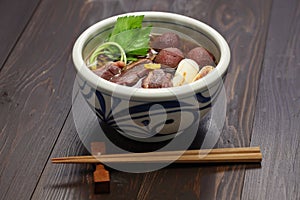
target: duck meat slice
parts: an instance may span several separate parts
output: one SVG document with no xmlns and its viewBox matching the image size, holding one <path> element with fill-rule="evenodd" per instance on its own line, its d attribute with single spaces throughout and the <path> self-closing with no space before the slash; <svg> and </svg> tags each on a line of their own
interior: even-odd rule
<svg viewBox="0 0 300 200">
<path fill-rule="evenodd" d="M 141 64 L 135 66 L 124 73 L 124 75 L 131 74 L 137 74 L 137 76 L 141 78 L 145 76 L 149 73 L 150 70 L 144 67 L 145 66 L 143 65 L 147 63 L 141 63 Z M 149 61 L 148 63 L 150 63 Z"/>
<path fill-rule="evenodd" d="M 148 63 L 152 63 L 152 61 L 147 59 L 143 59 L 143 60 L 135 62 L 130 65 L 128 65 L 126 70 L 119 75 L 112 78 L 111 81 L 120 85 L 132 86 L 136 84 L 138 81 L 140 79 L 148 74 L 150 70 L 144 67 L 144 64 Z"/>
<path fill-rule="evenodd" d="M 143 79 L 142 83 L 142 87 L 145 88 L 163 88 L 172 87 L 173 85 L 171 80 L 172 80 L 173 75 L 169 73 L 165 73 L 164 70 L 160 69 L 156 69 L 154 70 L 149 72 L 148 76 L 147 77 Z"/>
<path fill-rule="evenodd" d="M 106 80 L 109 80 L 116 75 L 121 74 L 121 68 L 124 66 L 119 62 L 112 62 L 108 63 L 104 66 L 95 70 L 93 70 L 94 73 L 100 77 Z"/>
<path fill-rule="evenodd" d="M 122 75 L 111 78 L 113 79 L 110 81 L 120 85 L 131 86 L 135 85 L 138 81 L 140 78 L 136 75 L 138 74 L 130 73 L 125 74 L 127 75 Z"/>
</svg>

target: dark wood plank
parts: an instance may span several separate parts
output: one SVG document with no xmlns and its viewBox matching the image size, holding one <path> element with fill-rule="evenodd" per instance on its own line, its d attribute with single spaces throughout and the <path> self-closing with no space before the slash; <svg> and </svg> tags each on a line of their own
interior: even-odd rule
<svg viewBox="0 0 300 200">
<path fill-rule="evenodd" d="M 2 70 L 0 74 L 0 164 L 0 199 L 29 199 L 33 192 L 64 123 L 71 106 L 71 93 L 75 76 L 75 72 L 71 59 L 71 50 L 76 37 L 88 26 L 103 18 L 123 11 L 122 8 L 114 10 L 114 6 L 119 3 L 113 0 L 110 9 L 107 8 L 107 2 L 91 1 L 44 0 L 40 5 L 18 42 Z"/>
<path fill-rule="evenodd" d="M 300 199 L 300 189 L 299 185 L 300 169 L 300 157 L 299 153 L 300 141 L 300 91 L 299 87 L 300 83 L 300 59 L 298 55 L 300 54 L 300 25 L 299 21 L 300 15 L 300 2 L 291 0 L 285 1 L 275 0 L 273 4 L 273 8 L 264 61 L 264 66 L 261 79 L 258 100 L 255 115 L 254 127 L 252 137 L 251 145 L 261 145 L 264 156 L 261 169 L 246 171 L 245 184 L 243 192 L 243 199 Z"/>
<path fill-rule="evenodd" d="M 232 51 L 232 61 L 226 79 L 225 84 L 228 102 L 227 107 L 227 113 L 223 132 L 216 147 L 250 146 L 250 142 L 254 112 L 260 77 L 265 45 L 265 41 L 268 29 L 268 24 L 272 1 L 211 1 L 206 4 L 205 11 L 195 13 L 195 10 L 187 13 L 197 18 L 202 19 L 201 15 L 203 12 L 204 21 L 211 25 L 222 33 L 228 41 Z M 145 181 L 145 184 L 141 186 L 141 191 L 148 191 L 143 193 L 142 199 L 156 199 L 160 196 L 183 199 L 186 194 L 190 199 L 241 199 L 245 169 L 259 166 L 232 165 L 223 166 L 180 169 L 162 170 L 155 172 L 155 176 L 151 182 Z M 161 186 L 169 186 L 173 189 L 165 188 L 161 189 Z"/>
<path fill-rule="evenodd" d="M 111 194 L 94 195 L 93 192 L 91 182 L 92 172 L 87 166 L 77 165 L 65 165 L 57 166 L 48 162 L 34 193 L 33 199 L 47 199 L 54 196 L 60 199 L 84 199 L 91 198 L 95 199 L 99 198 L 114 199 L 133 199 L 144 194 L 139 194 L 141 184 L 145 184 L 153 175 L 151 173 L 147 174 L 132 174 L 116 171 L 112 171 L 111 176 Z M 110 1 L 106 1 L 103 9 L 103 3 L 99 2 L 94 2 L 92 8 L 102 10 L 107 17 L 113 13 L 107 13 L 106 8 L 111 8 L 110 10 L 116 14 L 120 12 L 126 12 L 144 10 L 153 10 L 166 11 L 170 9 L 167 3 L 173 3 L 174 11 L 178 10 L 180 1 L 172 2 L 174 1 L 164 1 L 162 5 L 159 0 L 140 3 L 142 1 L 116 1 Z M 78 137 L 75 141 L 76 136 L 73 118 L 70 114 L 55 146 L 54 150 L 50 157 L 74 155 L 81 155 L 86 153 Z M 84 108 L 81 112 L 85 116 L 84 119 L 89 119 L 88 115 L 93 113 L 89 113 Z M 90 131 L 93 125 L 90 121 L 84 122 Z M 96 17 L 94 12 L 93 15 L 88 15 L 88 17 L 92 18 Z M 201 11 L 205 12 L 206 7 L 202 7 Z M 72 187 L 72 183 L 77 183 L 76 187 Z M 135 2 L 135 5 L 131 5 L 130 2 Z M 184 10 L 181 10 L 182 14 L 184 14 Z M 63 176 L 60 174 L 66 174 Z"/>
<path fill-rule="evenodd" d="M 1 26 L 0 33 L 0 72 L 4 63 L 12 49 L 15 44 L 22 33 L 27 24 L 36 8 L 40 0 L 17 1 L 5 0 L 1 0 L 0 3 L 0 28 Z"/>
<path fill-rule="evenodd" d="M 45 169 L 37 186 L 32 199 L 50 199 L 54 197 L 58 199 L 95 199 L 99 198 L 112 199 L 136 199 L 140 186 L 144 178 L 144 174 L 132 174 L 111 170 L 110 177 L 111 180 L 110 185 L 110 194 L 105 194 L 97 195 L 94 193 L 93 176 L 93 169 L 92 165 L 61 164 L 55 165 L 49 161 L 47 164 Z M 82 134 L 82 130 L 86 130 L 86 134 L 89 134 L 93 138 L 92 132 L 93 133 L 97 134 L 99 129 L 93 113 L 86 104 L 83 98 L 77 98 L 73 106 L 77 106 L 78 110 L 76 109 L 78 113 L 70 114 L 52 153 L 50 157 L 57 157 L 75 155 L 84 155 L 89 154 L 83 144 L 85 144 L 88 149 L 90 149 L 89 143 L 93 140 L 88 137 L 85 141 L 83 136 L 79 138 L 77 131 L 78 131 Z M 85 116 L 80 122 L 76 121 L 79 112 Z M 106 144 L 106 152 L 110 149 Z M 77 130 L 75 124 L 75 123 L 77 123 Z"/>
<path fill-rule="evenodd" d="M 155 10 L 170 11 L 178 13 L 185 14 L 204 21 L 211 25 L 221 32 L 229 42 L 232 49 L 232 61 L 225 85 L 227 90 L 228 108 L 225 127 L 221 137 L 217 146 L 221 147 L 236 146 L 246 146 L 250 145 L 251 130 L 258 87 L 264 50 L 270 10 L 271 8 L 271 1 L 188 1 L 181 1 L 168 1 L 160 4 L 161 1 L 151 1 L 143 2 L 139 1 L 132 7 L 125 11 L 143 10 L 147 10 L 151 9 Z M 100 195 L 95 196 L 86 189 L 82 188 L 68 188 L 64 190 L 51 187 L 51 185 L 59 185 L 67 182 L 73 180 L 72 174 L 62 177 L 54 177 L 51 175 L 60 173 L 59 168 L 48 163 L 34 194 L 34 199 L 42 199 L 46 197 L 73 198 L 88 197 L 94 199 L 102 198 L 111 199 L 157 199 L 162 197 L 172 199 L 216 199 L 241 198 L 241 194 L 243 185 L 243 179 L 246 167 L 242 165 L 213 166 L 205 167 L 194 166 L 184 167 L 174 167 L 161 170 L 155 172 L 140 174 L 131 174 L 114 171 L 112 171 L 111 176 L 112 185 L 110 194 Z M 70 132 L 68 127 L 72 127 L 72 120 L 68 119 L 57 144 L 53 153 L 51 156 L 56 157 L 59 153 L 67 144 Z M 76 155 L 77 151 L 62 151 L 63 155 Z M 91 177 L 91 173 L 86 169 L 85 176 Z M 68 166 L 62 165 L 62 168 L 68 169 Z M 83 186 L 87 182 L 81 181 Z M 129 190 L 131 195 L 126 196 Z M 78 166 L 77 171 L 82 167 Z"/>
<path fill-rule="evenodd" d="M 93 165 L 80 164 L 80 165 L 75 164 L 67 165 L 52 165 L 49 160 L 44 170 L 44 173 L 40 180 L 40 182 L 44 183 L 42 189 L 41 187 L 37 187 L 34 194 L 30 199 L 88 199 L 89 193 L 92 194 L 94 193 L 93 180 L 92 176 L 94 169 Z M 72 116 L 66 121 L 66 125 L 63 130 L 67 137 L 63 138 L 65 140 L 57 140 L 58 147 L 53 150 L 55 157 L 68 155 L 85 155 L 90 154 L 83 145 L 77 134 L 76 129 L 74 129 L 73 120 Z M 76 195 L 72 196 L 74 192 Z"/>
</svg>

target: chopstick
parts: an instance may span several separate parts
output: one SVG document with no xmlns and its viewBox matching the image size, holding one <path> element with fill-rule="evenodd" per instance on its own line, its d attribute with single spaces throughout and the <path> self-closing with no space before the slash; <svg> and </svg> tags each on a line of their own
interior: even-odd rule
<svg viewBox="0 0 300 200">
<path fill-rule="evenodd" d="M 232 148 L 208 149 L 198 150 L 176 151 L 155 152 L 143 153 L 114 154 L 110 154 L 93 156 L 76 156 L 66 157 L 52 158 L 52 163 L 160 163 L 164 162 L 187 163 L 232 163 L 255 162 L 261 162 L 262 158 L 262 155 L 259 147 L 243 147 L 241 148 Z"/>
</svg>

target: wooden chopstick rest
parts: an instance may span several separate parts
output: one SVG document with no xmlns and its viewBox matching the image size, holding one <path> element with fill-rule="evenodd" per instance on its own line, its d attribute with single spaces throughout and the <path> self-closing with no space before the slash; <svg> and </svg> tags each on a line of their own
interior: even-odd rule
<svg viewBox="0 0 300 200">
<path fill-rule="evenodd" d="M 105 169 L 104 165 L 102 164 L 97 164 L 96 167 L 96 169 L 93 174 L 94 184 L 94 192 L 95 194 L 108 193 L 110 192 L 110 178 L 109 171 Z M 106 150 L 105 149 L 105 143 L 103 142 L 92 142 L 91 145 L 91 149 L 92 155 L 96 156 L 100 154 L 105 154 Z"/>
</svg>

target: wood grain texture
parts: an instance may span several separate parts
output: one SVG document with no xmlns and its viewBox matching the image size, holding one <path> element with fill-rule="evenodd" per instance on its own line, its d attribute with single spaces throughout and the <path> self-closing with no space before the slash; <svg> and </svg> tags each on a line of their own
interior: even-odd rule
<svg viewBox="0 0 300 200">
<path fill-rule="evenodd" d="M 126 11 L 126 7 L 114 8 L 119 5 L 118 1 L 79 1 L 43 1 L 31 21 L 9 58 L 1 73 L 0 89 L 1 99 L 0 129 L 1 133 L 0 148 L 1 152 L 0 159 L 0 198 L 15 199 L 21 196 L 24 198 L 29 198 L 37 182 L 64 122 L 71 105 L 71 91 L 75 75 L 70 55 L 72 46 L 78 34 L 87 27 L 105 17 Z M 18 166 L 18 163 L 23 163 L 23 165 Z M 130 7 L 130 3 L 125 5 Z M 32 160 L 27 158 L 35 158 Z M 20 191 L 16 194 L 16 190 Z"/>
<path fill-rule="evenodd" d="M 75 76 L 75 72 L 71 60 L 71 50 L 75 39 L 83 29 L 99 20 L 104 16 L 114 14 L 108 10 L 101 12 L 102 3 L 97 7 L 93 7 L 93 3 L 86 1 L 60 1 L 45 0 L 40 5 L 18 42 L 2 70 L 0 74 L 0 164 L 0 199 L 29 199 L 33 191 L 51 152 L 71 107 L 71 93 Z M 98 16 L 93 15 L 97 10 Z M 86 17 L 89 15 L 93 17 Z"/>
<path fill-rule="evenodd" d="M 30 199 L 83 199 L 89 199 L 89 194 L 94 194 L 93 179 L 92 175 L 94 170 L 93 165 L 81 164 L 83 165 L 52 165 L 49 160 L 39 181 L 43 183 L 43 188 L 37 186 L 34 193 Z M 83 145 L 79 138 L 73 123 L 73 118 L 71 117 L 66 121 L 66 125 L 62 131 L 67 136 L 62 139 L 58 139 L 56 147 L 53 150 L 53 155 L 58 155 L 62 156 L 67 154 L 70 155 L 85 155 L 90 154 Z"/>
<path fill-rule="evenodd" d="M 51 199 L 55 197 L 58 199 L 96 199 L 100 198 L 111 199 L 135 199 L 139 190 L 141 184 L 143 180 L 144 174 L 133 174 L 110 170 L 110 193 L 98 195 L 94 193 L 93 172 L 92 165 L 84 165 L 70 164 L 54 165 L 49 160 L 42 174 L 39 182 L 31 199 Z M 74 155 L 84 155 L 89 154 L 86 149 L 90 149 L 90 144 L 93 140 L 93 136 L 91 133 L 99 134 L 96 120 L 93 113 L 86 104 L 83 98 L 76 98 L 73 106 L 77 108 L 72 110 L 73 114 L 70 114 L 60 135 L 50 158 L 56 157 Z M 105 148 L 108 153 L 110 153 L 109 143 Z M 80 119 L 76 118 L 81 114 L 86 117 Z M 76 187 L 75 187 L 67 183 L 77 183 Z M 105 141 L 104 138 L 96 141 Z M 67 188 L 62 188 L 59 186 L 67 186 Z M 85 134 L 90 136 L 85 139 Z"/>
<path fill-rule="evenodd" d="M 150 173 L 133 174 L 116 171 L 111 172 L 111 194 L 94 195 L 92 185 L 92 165 L 53 165 L 46 160 L 50 157 L 88 154 L 77 135 L 73 117 L 69 112 L 71 104 L 71 92 L 75 75 L 70 56 L 72 46 L 79 33 L 92 24 L 101 19 L 124 12 L 147 10 L 169 11 L 190 16 L 205 22 L 219 31 L 229 43 L 231 48 L 232 58 L 225 85 L 227 92 L 227 112 L 224 130 L 216 147 L 230 147 L 249 146 L 251 135 L 264 52 L 272 0 L 263 1 L 257 0 L 250 1 L 224 0 L 188 0 L 162 1 L 158 0 L 148 1 L 114 0 L 88 1 L 43 0 L 24 33 L 18 42 L 2 70 L 0 76 L 0 199 L 69 199 L 222 199 L 240 199 L 242 195 L 244 176 L 246 168 L 252 169 L 248 176 L 253 178 L 245 184 L 246 192 L 243 197 L 251 197 L 260 189 L 250 190 L 257 179 L 257 166 L 234 165 L 218 166 L 174 166 Z M 291 95 L 295 102 L 299 104 L 299 95 Z M 297 80 L 283 84 L 296 86 Z M 294 192 L 300 189 L 289 182 Z M 293 49 L 297 48 L 294 43 L 289 42 Z M 288 168 L 300 173 L 294 169 L 299 163 L 295 162 L 294 168 Z M 295 68 L 291 68 L 289 73 L 293 74 Z M 299 8 L 294 16 L 299 16 Z M 300 115 L 295 112 L 295 120 Z M 290 139 L 300 139 L 293 135 Z M 299 29 L 291 28 L 295 33 Z M 287 183 L 286 179 L 281 179 L 283 183 Z M 281 163 L 276 163 L 279 170 Z M 298 41 L 295 37 L 290 41 Z M 288 156 L 297 156 L 292 153 Z M 257 136 L 257 142 L 261 139 Z M 291 143 L 295 146 L 299 143 Z M 289 110 L 293 108 L 286 106 Z"/>
<path fill-rule="evenodd" d="M 300 26 L 299 22 L 300 14 L 300 2 L 291 0 L 282 2 L 283 1 L 275 0 L 273 6 L 264 62 L 264 66 L 261 78 L 258 100 L 255 112 L 255 118 L 253 131 L 251 145 L 261 145 L 264 156 L 261 169 L 257 170 L 250 170 L 246 172 L 245 183 L 243 193 L 243 199 L 300 199 L 300 188 L 299 184 L 300 170 L 300 157 L 299 153 L 300 141 L 300 91 L 299 87 L 300 83 L 300 59 L 298 55 L 300 54 Z"/>
<path fill-rule="evenodd" d="M 5 61 L 19 38 L 34 12 L 40 0 L 36 0 L 20 1 L 1 0 L 0 3 L 0 45 L 0 72 Z"/>
<path fill-rule="evenodd" d="M 185 6 L 179 6 L 180 9 L 194 17 L 204 21 L 219 31 L 227 40 L 231 48 L 232 58 L 229 70 L 226 78 L 225 85 L 227 93 L 227 113 L 223 132 L 216 147 L 228 147 L 249 146 L 250 142 L 255 107 L 265 46 L 265 41 L 268 29 L 268 24 L 272 1 L 210 1 L 208 4 L 201 0 L 204 10 L 196 13 L 194 8 L 188 13 Z M 140 194 L 142 199 L 156 199 L 161 196 L 180 199 L 184 199 L 185 195 L 190 199 L 240 199 L 242 193 L 244 177 L 246 165 L 229 165 L 206 168 L 184 169 L 173 169 L 173 171 L 163 170 L 154 173 L 154 179 L 149 183 L 146 179 L 141 187 Z M 166 189 L 160 189 L 160 185 L 169 185 L 172 190 Z M 181 187 L 186 185 L 194 185 L 185 190 Z M 181 5 L 185 5 L 184 1 L 180 1 Z M 249 166 L 256 168 L 259 166 Z M 209 178 L 207 178 L 206 174 L 209 174 Z M 184 173 L 184 176 L 179 175 Z"/>
<path fill-rule="evenodd" d="M 220 3 L 216 2 L 211 6 L 216 7 L 215 12 L 208 16 L 215 26 L 226 38 L 231 48 L 232 58 L 228 73 L 226 78 L 225 85 L 227 96 L 227 113 L 223 131 L 216 147 L 231 147 L 248 146 L 250 145 L 255 105 L 256 105 L 260 76 L 263 60 L 265 44 L 272 1 L 221 1 Z M 215 193 L 206 193 L 206 199 L 240 199 L 242 194 L 243 184 L 245 171 L 248 166 L 240 165 L 230 166 L 218 167 L 215 169 L 216 175 L 215 180 Z M 201 186 L 202 194 L 208 188 Z M 259 166 L 252 166 L 256 168 Z"/>
<path fill-rule="evenodd" d="M 238 146 L 249 146 L 252 130 L 252 125 L 254 117 L 254 110 L 257 98 L 260 76 L 263 60 L 270 12 L 272 1 L 221 1 L 220 3 L 216 1 L 212 6 L 217 9 L 208 17 L 212 19 L 213 26 L 223 34 L 229 43 L 231 49 L 232 57 L 228 72 L 226 77 L 225 86 L 227 94 L 227 114 L 224 129 L 218 145 L 223 147 Z"/>
<path fill-rule="evenodd" d="M 188 1 L 182 1 L 166 1 L 162 4 L 161 1 L 149 1 L 145 2 L 137 1 L 135 5 L 129 10 L 126 6 L 126 11 L 145 10 L 154 9 L 152 10 L 169 11 L 188 15 L 201 20 L 211 25 L 221 32 L 229 42 L 232 50 L 232 60 L 225 84 L 227 89 L 228 107 L 226 122 L 223 133 L 217 146 L 221 147 L 238 146 L 246 146 L 250 145 L 251 130 L 258 87 L 268 25 L 268 21 L 271 5 L 271 1 L 212 1 Z M 244 176 L 246 166 L 242 165 L 213 166 L 205 167 L 194 166 L 184 167 L 176 167 L 164 169 L 155 172 L 139 174 L 130 174 L 114 171 L 111 174 L 112 185 L 111 190 L 111 194 L 92 196 L 87 190 L 70 188 L 64 191 L 58 191 L 44 185 L 58 185 L 65 181 L 61 178 L 54 178 L 50 175 L 59 173 L 55 167 L 48 164 L 45 170 L 34 194 L 34 199 L 39 199 L 58 195 L 61 198 L 73 198 L 78 199 L 80 195 L 94 199 L 158 199 L 162 197 L 169 199 L 237 199 L 241 198 Z M 55 148 L 60 149 L 65 146 L 70 131 L 63 131 L 57 144 Z M 131 191 L 129 196 L 125 195 L 128 190 Z M 63 178 L 71 180 L 73 176 Z M 86 176 L 91 176 L 87 169 Z M 69 118 L 66 125 L 72 122 Z M 68 155 L 81 155 L 79 154 L 69 154 L 65 152 Z M 54 151 L 53 157 L 57 156 Z M 249 166 L 254 168 L 258 166 Z"/>
</svg>

